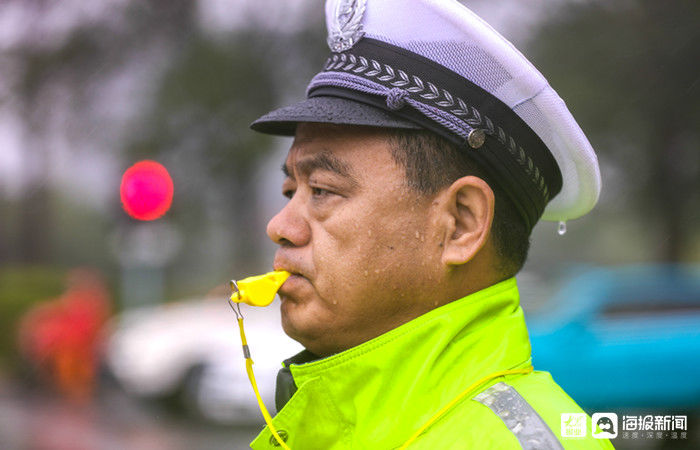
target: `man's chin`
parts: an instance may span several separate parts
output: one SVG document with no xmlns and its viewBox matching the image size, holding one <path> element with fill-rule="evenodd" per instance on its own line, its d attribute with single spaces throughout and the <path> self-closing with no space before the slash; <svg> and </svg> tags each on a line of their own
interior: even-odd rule
<svg viewBox="0 0 700 450">
<path fill-rule="evenodd" d="M 298 342 L 309 351 L 319 356 L 325 356 L 337 352 L 327 349 L 331 339 L 328 332 L 318 320 L 319 314 L 315 314 L 309 310 L 309 304 L 288 299 L 281 297 L 282 301 L 281 308 L 281 317 L 282 327 L 285 333 L 292 339 Z"/>
<path fill-rule="evenodd" d="M 291 297 L 281 295 L 281 317 L 282 327 L 286 334 L 303 345 L 302 339 L 309 333 L 304 331 L 309 327 L 303 325 L 307 321 L 303 319 L 308 315 L 307 304 Z"/>
</svg>

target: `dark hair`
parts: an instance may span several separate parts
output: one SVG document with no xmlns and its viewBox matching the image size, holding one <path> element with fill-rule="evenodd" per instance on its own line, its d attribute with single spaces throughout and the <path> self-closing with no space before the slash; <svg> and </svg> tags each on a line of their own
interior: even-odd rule
<svg viewBox="0 0 700 450">
<path fill-rule="evenodd" d="M 423 195 L 433 195 L 463 176 L 472 175 L 483 179 L 492 189 L 495 199 L 495 211 L 491 231 L 496 252 L 499 258 L 498 270 L 505 278 L 515 275 L 524 265 L 530 245 L 530 231 L 511 201 L 497 183 L 492 182 L 486 174 L 467 154 L 467 150 L 462 150 L 445 139 L 429 131 L 418 130 L 395 129 L 390 131 L 390 142 L 392 155 L 396 162 L 405 168 L 406 178 L 409 186 Z M 486 149 L 486 145 L 479 150 Z"/>
</svg>

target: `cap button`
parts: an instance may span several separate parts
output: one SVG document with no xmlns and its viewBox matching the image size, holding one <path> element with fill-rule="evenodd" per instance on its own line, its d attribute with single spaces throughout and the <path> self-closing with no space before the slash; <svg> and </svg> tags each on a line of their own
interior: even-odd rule
<svg viewBox="0 0 700 450">
<path fill-rule="evenodd" d="M 387 95 L 386 102 L 388 108 L 395 111 L 400 109 L 405 106 L 405 99 L 408 95 L 408 92 L 406 90 L 398 88 L 393 88 L 389 90 Z"/>
<path fill-rule="evenodd" d="M 480 148 L 485 143 L 486 135 L 483 129 L 472 129 L 467 137 L 467 141 L 470 146 L 475 149 Z"/>
</svg>

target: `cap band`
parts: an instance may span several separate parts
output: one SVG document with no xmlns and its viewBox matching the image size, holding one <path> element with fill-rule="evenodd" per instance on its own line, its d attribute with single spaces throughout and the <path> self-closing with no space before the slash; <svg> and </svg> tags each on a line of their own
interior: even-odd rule
<svg viewBox="0 0 700 450">
<path fill-rule="evenodd" d="M 312 79 L 307 91 L 308 97 L 333 96 L 353 100 L 383 109 L 432 131 L 470 152 L 470 156 L 503 188 L 520 212 L 528 227 L 532 228 L 542 214 L 548 201 L 560 191 L 562 184 L 561 172 L 554 158 L 539 137 L 513 110 L 489 93 L 463 77 L 435 62 L 400 47 L 365 37 L 358 42 L 349 50 L 342 53 L 333 53 L 325 65 L 325 70 Z M 479 149 L 479 139 L 471 140 L 473 130 L 483 130 L 489 137 Z"/>
</svg>

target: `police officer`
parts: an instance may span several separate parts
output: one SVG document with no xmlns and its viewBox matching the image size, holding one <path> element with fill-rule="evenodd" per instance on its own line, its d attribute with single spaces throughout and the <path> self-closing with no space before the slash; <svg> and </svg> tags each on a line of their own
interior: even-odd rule
<svg viewBox="0 0 700 450">
<path fill-rule="evenodd" d="M 526 260 L 531 229 L 539 219 L 565 221 L 586 214 L 596 203 L 601 186 L 596 154 L 558 95 L 523 55 L 486 23 L 455 0 L 328 0 L 325 7 L 330 53 L 322 71 L 310 81 L 305 101 L 266 114 L 251 126 L 262 133 L 295 136 L 284 166 L 283 193 L 290 201 L 267 225 L 268 236 L 279 245 L 273 267 L 293 273 L 280 289 L 283 329 L 307 349 L 286 361 L 278 377 L 275 425 L 283 445 L 265 428 L 251 446 L 257 449 L 285 446 L 296 449 L 611 448 L 609 441 L 590 438 L 590 420 L 547 373 L 532 369 L 530 346 L 514 277 Z M 562 417 L 583 418 L 584 434 L 575 438 L 561 437 Z"/>
</svg>

